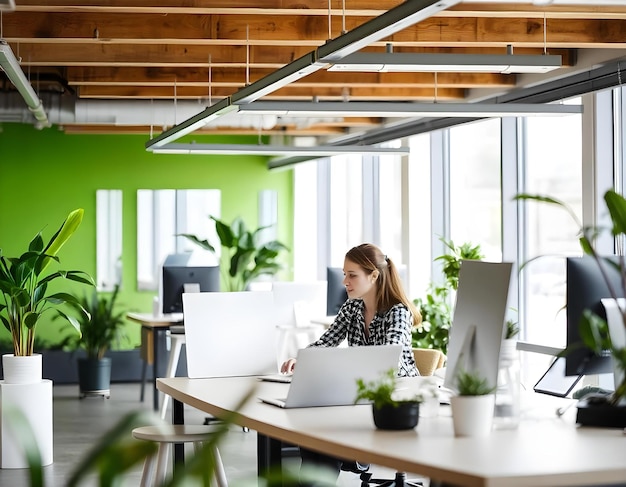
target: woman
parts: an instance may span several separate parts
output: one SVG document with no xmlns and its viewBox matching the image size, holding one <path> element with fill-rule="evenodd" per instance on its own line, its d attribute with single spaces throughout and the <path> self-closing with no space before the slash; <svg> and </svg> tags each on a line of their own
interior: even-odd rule
<svg viewBox="0 0 626 487">
<path fill-rule="evenodd" d="M 374 245 L 365 243 L 348 250 L 344 260 L 344 283 L 349 298 L 341 307 L 335 320 L 319 339 L 308 346 L 313 347 L 325 347 L 338 346 L 346 337 L 349 346 L 401 344 L 402 348 L 397 374 L 402 377 L 419 376 L 412 350 L 412 329 L 422 320 L 419 312 L 406 296 L 397 270 L 393 262 Z M 352 461 L 346 461 L 301 448 L 302 465 L 303 469 L 327 468 L 336 479 L 341 469 L 357 473 L 366 472 L 369 466 Z M 292 373 L 296 365 L 296 359 L 290 358 L 281 365 L 281 373 Z"/>
<path fill-rule="evenodd" d="M 396 268 L 393 262 L 374 245 L 365 243 L 350 249 L 345 256 L 344 265 L 344 283 L 349 298 L 340 309 L 336 318 L 327 331 L 316 341 L 308 346 L 313 347 L 329 347 L 339 345 L 347 336 L 348 346 L 401 344 L 403 348 L 398 367 L 398 376 L 404 377 L 419 376 L 412 350 L 412 330 L 421 320 L 419 312 L 405 294 Z M 296 363 L 295 358 L 290 358 L 281 365 L 281 373 L 292 373 Z"/>
</svg>

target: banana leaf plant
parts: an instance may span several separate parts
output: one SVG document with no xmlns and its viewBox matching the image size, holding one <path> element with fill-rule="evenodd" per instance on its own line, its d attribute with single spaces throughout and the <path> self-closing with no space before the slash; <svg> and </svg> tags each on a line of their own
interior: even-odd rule
<svg viewBox="0 0 626 487">
<path fill-rule="evenodd" d="M 613 190 L 609 190 L 604 195 L 604 200 L 611 219 L 611 228 L 605 228 L 593 226 L 584 226 L 578 218 L 572 208 L 562 201 L 545 195 L 529 194 L 518 194 L 513 199 L 534 201 L 556 206 L 565 210 L 579 228 L 579 242 L 584 253 L 594 258 L 613 299 L 624 296 L 626 292 L 626 259 L 620 255 L 616 261 L 604 258 L 598 253 L 594 245 L 596 237 L 602 233 L 609 230 L 614 237 L 623 239 L 626 235 L 626 198 Z M 626 348 L 613 346 L 606 321 L 587 309 L 580 324 L 580 332 L 583 343 L 597 354 L 601 354 L 603 350 L 609 350 L 618 369 L 625 373 L 626 369 Z M 610 399 L 611 404 L 617 404 L 626 397 L 626 373 L 622 382 L 616 388 Z M 614 289 L 606 272 L 612 267 L 620 273 L 622 285 L 622 289 Z M 626 328 L 626 309 L 621 309 L 622 320 Z M 567 350 L 563 353 L 567 354 L 571 350 Z"/>
<path fill-rule="evenodd" d="M 41 231 L 36 234 L 29 244 L 28 249 L 18 257 L 6 257 L 0 248 L 0 319 L 12 337 L 14 356 L 29 356 L 33 354 L 36 328 L 42 317 L 50 311 L 55 311 L 66 320 L 80 333 L 79 322 L 74 318 L 57 307 L 67 303 L 75 304 L 83 313 L 87 313 L 74 296 L 66 292 L 48 293 L 48 286 L 54 281 L 66 279 L 72 281 L 93 286 L 95 281 L 86 273 L 76 270 L 59 270 L 49 273 L 44 273 L 50 264 L 59 262 L 58 252 L 79 227 L 84 213 L 84 209 L 76 209 L 69 213 L 61 226 L 45 245 Z"/>
<path fill-rule="evenodd" d="M 227 271 L 222 270 L 222 275 L 227 291 L 244 291 L 250 283 L 261 275 L 275 275 L 283 268 L 278 259 L 282 251 L 289 251 L 288 247 L 276 240 L 261 242 L 261 232 L 269 227 L 260 227 L 253 231 L 249 230 L 242 218 L 238 217 L 234 219 L 230 225 L 213 216 L 208 217 L 214 221 L 221 246 L 226 252 L 229 263 Z M 192 234 L 179 234 L 202 248 L 216 254 L 216 248 L 206 239 L 202 240 Z"/>
</svg>

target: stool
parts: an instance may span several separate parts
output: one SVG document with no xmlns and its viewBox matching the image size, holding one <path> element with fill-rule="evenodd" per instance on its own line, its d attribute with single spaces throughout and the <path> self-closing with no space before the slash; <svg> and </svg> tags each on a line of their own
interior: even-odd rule
<svg viewBox="0 0 626 487">
<path fill-rule="evenodd" d="M 158 486 L 163 485 L 166 477 L 168 458 L 171 445 L 175 443 L 186 443 L 193 442 L 196 454 L 202 443 L 209 440 L 215 431 L 214 427 L 201 425 L 162 425 L 160 426 L 148 426 L 138 427 L 132 430 L 132 438 L 159 443 L 157 453 L 146 458 L 143 469 L 140 487 Z M 214 482 L 217 487 L 227 487 L 227 482 L 225 472 L 218 449 L 215 447 L 213 452 L 215 460 L 214 473 Z"/>
<path fill-rule="evenodd" d="M 171 341 L 171 348 L 165 377 L 175 377 L 182 346 L 186 343 L 186 337 L 184 333 L 177 333 L 171 330 L 168 334 Z M 165 393 L 161 406 L 160 415 L 162 419 L 165 419 L 167 409 L 170 396 Z"/>
</svg>

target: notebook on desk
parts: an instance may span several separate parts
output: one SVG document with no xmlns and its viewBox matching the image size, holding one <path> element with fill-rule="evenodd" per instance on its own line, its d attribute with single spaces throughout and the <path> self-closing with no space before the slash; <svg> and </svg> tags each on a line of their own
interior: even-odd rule
<svg viewBox="0 0 626 487">
<path fill-rule="evenodd" d="M 299 349 L 297 356 L 297 361 L 286 396 L 282 398 L 272 397 L 259 397 L 262 402 L 285 408 L 352 405 L 357 395 L 357 379 L 361 378 L 367 382 L 378 379 L 380 375 L 391 369 L 397 370 L 402 347 L 398 345 L 383 345 L 379 346 L 368 346 L 325 348 L 317 347 Z"/>
</svg>

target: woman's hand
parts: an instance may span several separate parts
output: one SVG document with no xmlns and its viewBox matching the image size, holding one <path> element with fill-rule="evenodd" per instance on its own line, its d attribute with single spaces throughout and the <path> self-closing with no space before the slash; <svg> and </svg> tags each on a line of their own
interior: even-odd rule
<svg viewBox="0 0 626 487">
<path fill-rule="evenodd" d="M 296 358 L 290 358 L 282 364 L 280 371 L 280 372 L 285 374 L 289 374 L 293 373 L 295 366 L 296 362 Z"/>
</svg>

